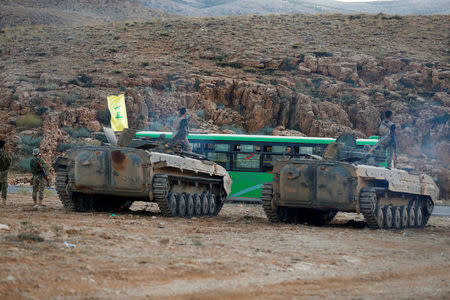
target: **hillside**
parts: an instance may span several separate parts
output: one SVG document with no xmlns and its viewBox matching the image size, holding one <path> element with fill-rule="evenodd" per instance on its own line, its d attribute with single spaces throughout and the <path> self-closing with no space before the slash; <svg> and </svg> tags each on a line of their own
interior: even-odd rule
<svg viewBox="0 0 450 300">
<path fill-rule="evenodd" d="M 400 162 L 425 170 L 440 178 L 444 193 L 448 193 L 450 134 L 450 115 L 448 36 L 449 20 L 447 16 L 425 16 L 347 15 L 325 15 L 238 16 L 209 18 L 183 18 L 74 27 L 25 27 L 7 28 L 0 31 L 0 121 L 0 135 L 7 138 L 9 149 L 15 149 L 17 170 L 24 166 L 31 147 L 40 145 L 50 162 L 57 152 L 66 149 L 75 143 L 99 143 L 100 122 L 107 122 L 106 95 L 126 92 L 130 124 L 135 127 L 159 130 L 170 128 L 170 123 L 178 107 L 187 106 L 192 118 L 192 126 L 200 130 L 231 132 L 284 133 L 286 128 L 311 136 L 336 136 L 348 130 L 361 138 L 375 134 L 381 113 L 387 109 L 393 110 L 398 128 Z"/>
<path fill-rule="evenodd" d="M 93 24 L 103 22 L 117 22 L 129 20 L 146 20 L 157 17 L 168 16 L 168 14 L 145 6 L 138 0 L 98 0 L 94 1 L 76 0 L 66 0 L 62 1 L 54 0 L 43 0 L 38 1 L 28 0 L 0 0 L 0 28 L 3 27 L 23 25 L 47 25 L 51 24 L 60 25 L 66 25 Z"/>
<path fill-rule="evenodd" d="M 360 12 L 376 14 L 378 13 L 406 15 L 407 14 L 450 14 L 450 9 L 449 2 L 445 0 L 426 1 L 420 0 L 407 0 L 364 2 L 347 2 L 332 0 L 308 0 L 304 1 L 296 0 L 249 0 L 245 1 L 229 0 L 169 0 L 165 1 L 151 0 L 142 0 L 142 2 L 150 7 L 164 10 L 174 14 L 192 16 L 233 15 L 254 14 L 325 13 L 335 12 L 346 13 L 355 13 Z"/>
</svg>

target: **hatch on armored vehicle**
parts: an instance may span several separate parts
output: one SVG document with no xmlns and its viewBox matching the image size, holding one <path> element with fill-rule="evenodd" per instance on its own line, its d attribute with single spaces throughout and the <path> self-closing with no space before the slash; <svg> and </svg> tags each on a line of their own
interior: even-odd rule
<svg viewBox="0 0 450 300">
<path fill-rule="evenodd" d="M 231 179 L 224 168 L 210 161 L 199 159 L 198 155 L 191 153 L 174 153 L 160 144 L 146 144 L 141 142 L 137 147 L 99 146 L 82 146 L 69 150 L 66 157 L 57 157 L 54 166 L 57 174 L 56 183 L 56 189 L 65 208 L 76 211 L 113 211 L 129 208 L 134 201 L 156 202 L 164 216 L 173 216 L 186 217 L 208 215 L 218 215 L 231 188 Z M 122 138 L 122 145 L 128 145 L 131 139 Z"/>
<path fill-rule="evenodd" d="M 362 213 L 369 227 L 374 228 L 398 229 L 412 227 L 422 228 L 426 225 L 431 214 L 438 195 L 438 187 L 430 176 L 422 173 L 412 173 L 399 169 L 389 169 L 378 165 L 372 154 L 367 151 L 355 149 L 355 141 L 352 135 L 344 134 L 333 143 L 328 146 L 322 159 L 314 159 L 310 158 L 285 160 L 275 164 L 273 182 L 264 184 L 261 198 L 263 207 L 266 215 L 271 222 L 306 223 L 318 225 L 322 225 L 332 220 L 338 211 Z"/>
</svg>

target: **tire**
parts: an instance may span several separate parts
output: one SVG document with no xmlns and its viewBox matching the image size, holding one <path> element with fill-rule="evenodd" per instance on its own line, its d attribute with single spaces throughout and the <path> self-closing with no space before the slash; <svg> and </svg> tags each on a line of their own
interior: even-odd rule
<svg viewBox="0 0 450 300">
<path fill-rule="evenodd" d="M 397 206 L 393 208 L 393 225 L 395 229 L 401 229 L 402 227 L 402 220 L 400 207 Z"/>
<path fill-rule="evenodd" d="M 408 226 L 411 227 L 415 227 L 416 221 L 416 214 L 415 205 L 411 205 L 408 212 Z"/>
<path fill-rule="evenodd" d="M 172 216 L 177 216 L 177 198 L 175 193 L 170 192 L 167 197 L 167 201 L 169 209 L 172 214 Z"/>
<path fill-rule="evenodd" d="M 208 203 L 209 193 L 206 193 L 206 192 L 202 194 L 200 198 L 201 200 L 201 209 L 202 215 L 208 215 L 208 211 L 209 207 Z"/>
<path fill-rule="evenodd" d="M 400 207 L 401 215 L 401 227 L 403 228 L 407 228 L 409 223 L 408 224 L 409 220 L 408 210 L 406 206 L 402 206 Z"/>
<path fill-rule="evenodd" d="M 383 207 L 384 220 L 385 228 L 387 229 L 391 229 L 393 226 L 393 214 L 392 207 L 389 205 L 387 205 Z"/>
<path fill-rule="evenodd" d="M 194 194 L 193 196 L 194 208 L 194 215 L 196 216 L 200 216 L 202 214 L 201 201 L 200 196 L 198 194 Z"/>
<path fill-rule="evenodd" d="M 208 198 L 208 215 L 214 215 L 216 208 L 216 198 L 214 194 L 210 194 L 210 196 Z"/>
<path fill-rule="evenodd" d="M 186 217 L 191 218 L 194 214 L 194 203 L 193 198 L 191 194 L 187 194 L 185 195 L 186 205 Z"/>
<path fill-rule="evenodd" d="M 384 220 L 384 216 L 383 209 L 379 206 L 377 206 L 375 210 L 376 220 L 379 229 L 380 227 L 380 229 L 384 228 L 384 224 L 385 224 Z"/>
<path fill-rule="evenodd" d="M 421 206 L 417 206 L 416 208 L 416 212 L 415 227 L 419 228 L 423 228 L 424 226 L 423 209 Z"/>
<path fill-rule="evenodd" d="M 186 215 L 186 199 L 183 193 L 181 193 L 177 195 L 177 215 L 181 217 L 185 217 Z"/>
</svg>

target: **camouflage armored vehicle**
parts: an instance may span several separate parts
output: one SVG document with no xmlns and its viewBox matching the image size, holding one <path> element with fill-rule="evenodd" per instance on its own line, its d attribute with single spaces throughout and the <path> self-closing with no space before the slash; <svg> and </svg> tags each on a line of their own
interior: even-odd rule
<svg viewBox="0 0 450 300">
<path fill-rule="evenodd" d="M 276 164 L 273 171 L 274 175 L 273 182 L 264 184 L 261 197 L 263 208 L 269 220 L 273 222 L 306 223 L 317 225 L 322 225 L 332 220 L 338 211 L 362 213 L 369 227 L 374 229 L 378 228 L 395 229 L 414 227 L 422 228 L 426 225 L 434 207 L 434 203 L 438 196 L 438 187 L 430 176 L 416 172 L 409 172 L 399 169 L 390 169 L 379 166 L 376 160 L 367 150 L 357 149 L 354 138 L 350 135 L 342 135 L 335 143 L 331 143 L 326 149 L 323 157 L 293 159 L 282 161 Z"/>
<path fill-rule="evenodd" d="M 198 159 L 194 154 L 181 156 L 166 150 L 162 145 L 144 144 L 137 147 L 101 146 L 83 146 L 74 148 L 68 151 L 67 157 L 57 157 L 54 166 L 57 174 L 56 181 L 56 188 L 62 203 L 66 209 L 77 211 L 113 211 L 129 208 L 134 201 L 156 202 L 164 216 L 172 216 L 187 217 L 205 215 L 217 215 L 220 211 L 227 195 L 231 189 L 231 179 L 224 168 L 210 161 Z"/>
</svg>

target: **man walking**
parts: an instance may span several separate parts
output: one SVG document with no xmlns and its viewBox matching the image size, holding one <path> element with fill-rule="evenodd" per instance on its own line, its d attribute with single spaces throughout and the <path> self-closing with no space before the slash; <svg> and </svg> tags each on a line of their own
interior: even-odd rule
<svg viewBox="0 0 450 300">
<path fill-rule="evenodd" d="M 0 188 L 2 199 L 2 206 L 6 206 L 8 183 L 7 177 L 8 179 L 8 171 L 11 164 L 12 158 L 10 154 L 5 150 L 4 151 L 4 147 L 6 143 L 4 140 L 0 140 Z"/>
<path fill-rule="evenodd" d="M 41 156 L 39 149 L 35 148 L 32 153 L 34 157 L 30 162 L 30 168 L 33 176 L 32 179 L 32 187 L 33 185 L 32 193 L 32 197 L 36 208 L 43 206 L 42 201 L 43 201 L 45 184 L 44 180 L 48 181 L 47 172 L 45 168 L 45 164 Z M 37 197 L 39 192 L 39 203 Z"/>
</svg>

